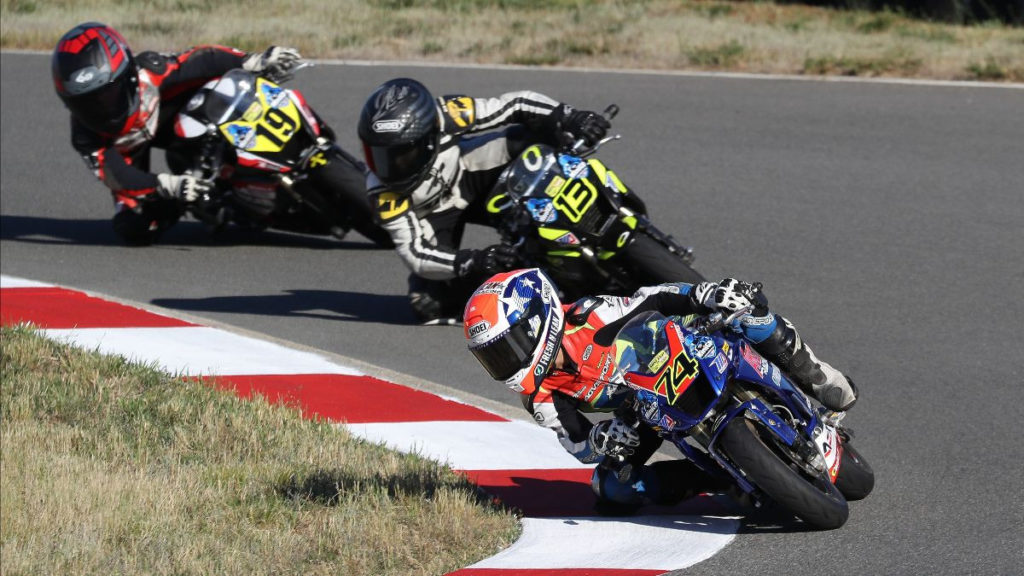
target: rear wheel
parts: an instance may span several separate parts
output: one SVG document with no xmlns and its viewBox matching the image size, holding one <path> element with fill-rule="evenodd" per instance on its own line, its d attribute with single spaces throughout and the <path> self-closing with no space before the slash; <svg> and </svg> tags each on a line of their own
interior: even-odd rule
<svg viewBox="0 0 1024 576">
<path fill-rule="evenodd" d="M 620 256 L 624 261 L 626 266 L 634 275 L 633 280 L 640 286 L 653 285 L 672 282 L 682 282 L 695 284 L 705 279 L 701 274 L 682 261 L 680 257 L 670 251 L 667 247 L 643 232 L 635 235 L 632 243 L 626 247 Z"/>
<path fill-rule="evenodd" d="M 873 470 L 868 463 L 851 444 L 844 442 L 839 472 L 835 483 L 837 487 L 847 500 L 851 501 L 863 499 L 872 492 L 875 480 Z"/>
<path fill-rule="evenodd" d="M 812 526 L 823 529 L 834 529 L 844 525 L 849 513 L 847 502 L 836 486 L 830 480 L 827 472 L 810 475 L 803 464 L 797 462 L 795 456 L 791 456 L 772 439 L 767 431 L 761 433 L 761 423 L 739 416 L 730 422 L 722 433 L 720 441 L 724 450 L 737 466 L 744 471 L 752 482 L 775 501 Z"/>
</svg>

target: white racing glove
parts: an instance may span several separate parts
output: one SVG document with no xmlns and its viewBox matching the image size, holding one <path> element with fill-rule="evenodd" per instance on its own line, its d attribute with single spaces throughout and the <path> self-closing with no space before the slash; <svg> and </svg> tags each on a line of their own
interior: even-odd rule
<svg viewBox="0 0 1024 576">
<path fill-rule="evenodd" d="M 242 67 L 246 70 L 260 75 L 279 83 L 292 79 L 294 67 L 301 61 L 301 54 L 295 48 L 276 46 L 271 46 L 265 52 L 250 54 L 243 59 Z"/>
<path fill-rule="evenodd" d="M 162 173 L 157 175 L 159 183 L 157 191 L 162 197 L 179 199 L 186 203 L 192 203 L 199 199 L 202 195 L 214 190 L 214 182 L 187 175 L 177 175 Z"/>
<path fill-rule="evenodd" d="M 614 457 L 623 457 L 631 455 L 640 444 L 640 438 L 637 430 L 617 418 L 601 421 L 592 428 L 589 435 L 590 442 L 595 452 Z"/>
<path fill-rule="evenodd" d="M 716 285 L 708 282 L 702 282 L 694 288 L 694 298 L 708 308 L 722 310 L 728 312 L 734 312 L 748 306 L 756 307 L 762 302 L 756 297 L 761 289 L 761 283 L 747 283 L 731 278 L 726 278 Z"/>
</svg>

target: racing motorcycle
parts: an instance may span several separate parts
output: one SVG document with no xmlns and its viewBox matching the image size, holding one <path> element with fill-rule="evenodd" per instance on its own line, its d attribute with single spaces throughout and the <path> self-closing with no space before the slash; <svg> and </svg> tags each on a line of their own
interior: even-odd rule
<svg viewBox="0 0 1024 576">
<path fill-rule="evenodd" d="M 655 312 L 638 315 L 621 328 L 616 337 L 614 348 L 621 376 L 635 393 L 628 413 L 619 416 L 632 424 L 642 421 L 676 446 L 689 460 L 716 477 L 729 478 L 759 505 L 770 500 L 782 506 L 813 527 L 830 530 L 842 526 L 848 518 L 848 500 L 864 499 L 874 487 L 874 471 L 851 444 L 852 433 L 835 421 L 835 414 L 814 405 L 776 366 L 757 353 L 741 336 L 726 328 L 751 309 L 746 308 L 724 318 L 720 311 L 686 326 L 680 317 L 667 317 Z M 634 472 L 621 462 L 616 472 L 624 479 Z"/>
<path fill-rule="evenodd" d="M 693 250 L 682 245 L 651 222 L 643 202 L 606 166 L 593 156 L 603 144 L 621 137 L 615 134 L 587 148 L 581 139 L 557 149 L 544 144 L 530 146 L 503 171 L 488 201 L 487 210 L 495 219 L 504 242 L 516 246 L 524 263 L 543 268 L 570 300 L 597 292 L 619 295 L 630 295 L 642 286 L 671 282 L 697 283 L 705 278 L 690 266 L 694 258 Z M 618 113 L 618 107 L 612 104 L 603 114 L 610 119 Z"/>
<path fill-rule="evenodd" d="M 196 92 L 176 119 L 175 133 L 184 140 L 190 163 L 183 171 L 216 182 L 215 191 L 188 205 L 191 214 L 216 230 L 231 222 L 258 228 L 275 228 L 311 234 L 331 235 L 340 239 L 352 228 L 381 246 L 390 247 L 392 243 L 387 232 L 375 224 L 365 193 L 365 166 L 336 145 L 334 134 L 307 104 L 300 91 L 281 87 L 275 80 L 240 69 L 235 69 L 207 83 Z M 304 61 L 295 70 L 308 66 Z"/>
</svg>

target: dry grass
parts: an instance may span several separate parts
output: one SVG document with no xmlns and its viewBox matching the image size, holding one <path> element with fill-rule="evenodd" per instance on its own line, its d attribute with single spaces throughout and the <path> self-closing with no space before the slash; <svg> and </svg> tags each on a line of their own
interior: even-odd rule
<svg viewBox="0 0 1024 576">
<path fill-rule="evenodd" d="M 90 354 L 50 342 L 23 328 L 3 328 L 0 421 L 2 460 L 0 467 L 0 572 L 8 576 L 23 574 L 411 574 L 434 575 L 461 568 L 510 544 L 518 536 L 517 518 L 488 504 L 465 479 L 420 457 L 398 454 L 355 439 L 327 423 L 302 420 L 293 409 L 245 400 L 201 384 L 185 382 L 115 357 Z"/>
<path fill-rule="evenodd" d="M 327 3 L 310 0 L 279 2 L 268 0 L 152 0 L 134 3 L 124 0 L 2 0 L 1 47 L 50 49 L 59 36 L 78 21 L 99 20 L 118 27 L 134 46 L 168 51 L 203 42 L 218 42 L 246 49 L 260 49 L 274 42 L 295 45 L 310 57 L 382 60 L 422 60 L 481 63 L 663 69 L 711 69 L 761 73 L 826 74 L 1024 81 L 1024 30 L 993 24 L 969 27 L 930 23 L 887 12 L 844 11 L 759 1 L 667 0 L 344 0 Z"/>
</svg>

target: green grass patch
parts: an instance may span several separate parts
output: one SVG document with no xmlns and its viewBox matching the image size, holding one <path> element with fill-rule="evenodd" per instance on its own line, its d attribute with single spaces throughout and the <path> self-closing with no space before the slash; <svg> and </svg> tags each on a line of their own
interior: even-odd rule
<svg viewBox="0 0 1024 576">
<path fill-rule="evenodd" d="M 862 57 L 828 56 L 805 59 L 804 68 L 804 74 L 825 75 L 864 76 L 868 77 L 890 75 L 912 76 L 922 66 L 922 60 L 916 57 L 898 54 L 875 57 Z"/>
<path fill-rule="evenodd" d="M 856 24 L 855 31 L 866 34 L 876 34 L 889 31 L 897 21 L 896 15 L 885 11 L 873 15 L 862 21 Z"/>
<path fill-rule="evenodd" d="M 490 555 L 514 541 L 520 528 L 514 515 L 494 505 L 462 476 L 417 455 L 400 454 L 360 440 L 327 422 L 305 420 L 292 408 L 245 399 L 195 381 L 184 381 L 118 357 L 89 353 L 44 339 L 29 328 L 3 328 L 0 334 L 0 433 L 3 466 L 0 470 L 0 571 L 4 574 L 282 574 L 435 575 L 455 570 Z"/>
<path fill-rule="evenodd" d="M 966 68 L 967 78 L 972 80 L 985 81 L 1007 81 L 1020 82 L 1024 81 L 1024 67 L 1014 67 L 990 56 L 979 62 L 972 62 Z"/>
<path fill-rule="evenodd" d="M 735 39 L 725 43 L 707 47 L 694 47 L 685 49 L 684 54 L 691 64 L 702 67 L 727 68 L 733 67 L 746 52 L 746 48 Z"/>
<path fill-rule="evenodd" d="M 221 43 L 249 51 L 262 50 L 271 44 L 295 46 L 308 58 L 359 60 L 429 60 L 480 64 L 501 63 L 630 69 L 663 69 L 742 70 L 756 73 L 890 75 L 944 79 L 962 79 L 984 74 L 999 76 L 984 60 L 989 55 L 1007 71 L 1003 81 L 1013 81 L 1024 64 L 1021 29 L 991 21 L 965 26 L 919 20 L 895 10 L 867 11 L 868 2 L 846 2 L 847 9 L 837 10 L 797 3 L 715 0 L 592 0 L 336 0 L 329 8 L 314 0 L 230 2 L 226 0 L 81 0 L 0 0 L 0 47 L 51 50 L 57 38 L 82 19 L 101 20 L 121 30 L 133 48 L 174 52 L 201 43 Z"/>
</svg>

